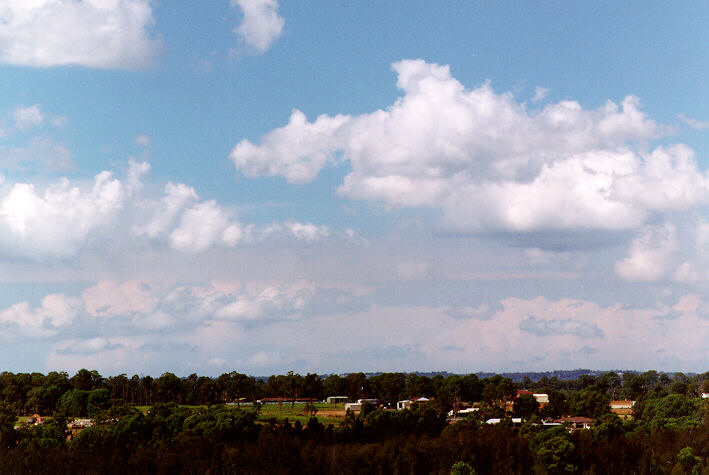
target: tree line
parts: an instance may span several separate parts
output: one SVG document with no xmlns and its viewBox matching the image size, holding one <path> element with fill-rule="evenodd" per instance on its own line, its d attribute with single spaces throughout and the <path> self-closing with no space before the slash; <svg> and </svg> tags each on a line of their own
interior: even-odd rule
<svg viewBox="0 0 709 475">
<path fill-rule="evenodd" d="M 595 419 L 608 411 L 608 401 L 614 399 L 640 399 L 645 394 L 661 391 L 693 397 L 699 396 L 709 377 L 709 373 L 691 376 L 676 372 L 671 378 L 666 374 L 653 371 L 619 374 L 610 371 L 599 376 L 582 375 L 573 381 L 543 377 L 537 381 L 525 380 L 517 384 L 501 375 L 479 378 L 474 374 L 424 376 L 411 373 L 386 373 L 370 376 L 360 373 L 322 376 L 310 373 L 304 376 L 291 372 L 266 378 L 257 378 L 236 372 L 225 373 L 215 378 L 193 374 L 183 378 L 167 371 L 159 377 L 121 375 L 104 377 L 95 370 L 82 369 L 70 377 L 66 372 L 34 373 L 0 372 L 0 398 L 22 413 L 53 414 L 59 410 L 72 415 L 72 408 L 89 405 L 99 408 L 120 404 L 147 406 L 171 402 L 181 405 L 208 405 L 255 400 L 266 397 L 322 400 L 328 396 L 346 396 L 351 401 L 363 398 L 373 398 L 390 407 L 400 400 L 422 396 L 433 399 L 438 409 L 447 411 L 467 402 L 480 402 L 488 405 L 491 417 L 500 415 L 495 409 L 496 402 L 505 399 L 512 400 L 519 389 L 548 393 L 550 402 L 539 415 L 546 417 L 557 417 L 561 415 L 584 415 Z"/>
</svg>

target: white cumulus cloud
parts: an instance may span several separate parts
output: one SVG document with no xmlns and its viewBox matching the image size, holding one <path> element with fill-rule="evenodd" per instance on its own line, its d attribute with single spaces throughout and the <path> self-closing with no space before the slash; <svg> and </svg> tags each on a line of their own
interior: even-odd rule
<svg viewBox="0 0 709 475">
<path fill-rule="evenodd" d="M 39 125 L 44 121 L 44 117 L 38 104 L 34 104 L 33 106 L 25 107 L 17 107 L 13 112 L 14 126 L 20 130 L 25 130 Z"/>
<path fill-rule="evenodd" d="M 73 257 L 88 248 L 95 250 L 102 245 L 101 251 L 120 249 L 136 249 L 153 246 L 189 254 L 200 253 L 216 247 L 232 247 L 246 243 L 280 239 L 315 243 L 330 236 L 332 231 L 326 226 L 288 220 L 259 227 L 239 220 L 234 210 L 221 205 L 215 200 L 203 200 L 194 188 L 184 184 L 167 182 L 163 195 L 144 191 L 143 178 L 150 168 L 148 163 L 131 161 L 123 179 L 115 177 L 111 171 L 104 171 L 96 175 L 92 183 L 73 183 L 65 177 L 53 184 L 39 186 L 33 183 L 12 183 L 0 178 L 0 256 L 4 257 L 42 260 Z M 0 148 L 0 164 L 3 159 L 3 152 Z"/>
<path fill-rule="evenodd" d="M 531 102 L 539 102 L 545 99 L 547 96 L 549 92 L 549 88 L 543 87 L 536 87 L 535 89 L 535 93 L 531 100 L 533 101 Z"/>
<path fill-rule="evenodd" d="M 683 114 L 678 114 L 677 117 L 690 127 L 694 129 L 700 130 L 704 130 L 709 129 L 709 121 L 702 121 L 689 117 L 688 117 Z"/>
<path fill-rule="evenodd" d="M 663 147 L 646 152 L 644 143 L 663 134 L 664 129 L 646 116 L 637 97 L 628 96 L 618 103 L 609 101 L 597 109 L 584 109 L 578 102 L 567 100 L 530 111 L 509 93 L 497 94 L 488 83 L 469 90 L 452 76 L 448 67 L 419 60 L 406 60 L 393 64 L 403 96 L 388 108 L 357 116 L 320 116 L 310 123 L 301 111 L 294 111 L 287 125 L 267 133 L 258 144 L 242 139 L 229 155 L 238 170 L 248 176 L 283 176 L 292 183 L 310 182 L 327 164 L 348 161 L 352 169 L 337 190 L 341 195 L 356 199 L 381 201 L 391 206 L 432 208 L 440 210 L 443 225 L 458 232 L 532 232 L 554 230 L 619 230 L 639 228 L 653 215 L 686 210 L 708 202 L 709 180 L 698 168 L 692 149 L 681 145 Z"/>
<path fill-rule="evenodd" d="M 231 0 L 231 5 L 240 8 L 243 14 L 243 21 L 234 29 L 234 33 L 249 47 L 259 53 L 262 53 L 269 49 L 273 42 L 281 35 L 285 22 L 283 18 L 278 15 L 278 10 L 279 6 L 277 0 Z"/>
<path fill-rule="evenodd" d="M 214 200 L 195 204 L 184 211 L 178 225 L 169 235 L 169 242 L 174 249 L 190 252 L 201 252 L 211 247 L 216 243 L 224 243 L 232 246 L 238 243 L 243 234 L 240 224 L 233 222 L 225 212 Z"/>
<path fill-rule="evenodd" d="M 288 124 L 267 134 L 258 146 L 246 140 L 239 142 L 232 151 L 230 157 L 240 171 L 249 177 L 282 175 L 291 183 L 304 183 L 312 181 L 331 158 L 338 146 L 337 132 L 350 120 L 350 116 L 340 116 L 330 117 L 323 114 L 310 124 L 302 112 L 295 110 L 292 114 Z"/>
<path fill-rule="evenodd" d="M 150 0 L 1 0 L 0 5 L 0 62 L 16 65 L 42 67 L 73 65 L 106 69 L 132 69 L 147 66 L 162 49 L 162 44 L 150 31 L 154 23 Z"/>
<path fill-rule="evenodd" d="M 5 193 L 0 192 L 0 250 L 7 254 L 28 257 L 64 257 L 74 254 L 85 242 L 92 233 L 110 224 L 124 205 L 127 194 L 126 187 L 107 170 L 96 176 L 92 187 L 88 191 L 72 185 L 65 179 L 48 187 L 42 192 L 38 191 L 33 184 L 23 183 L 15 183 Z"/>
</svg>

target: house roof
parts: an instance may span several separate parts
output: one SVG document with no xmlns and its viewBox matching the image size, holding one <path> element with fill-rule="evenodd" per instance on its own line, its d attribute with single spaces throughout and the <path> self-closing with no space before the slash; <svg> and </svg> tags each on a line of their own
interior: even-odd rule
<svg viewBox="0 0 709 475">
<path fill-rule="evenodd" d="M 613 400 L 615 401 L 610 401 L 609 406 L 612 407 L 630 407 L 634 406 L 635 402 L 634 400 Z"/>
<path fill-rule="evenodd" d="M 533 394 L 533 396 L 537 401 L 539 403 L 547 403 L 549 402 L 549 398 L 548 394 L 544 393 L 537 393 Z"/>
<path fill-rule="evenodd" d="M 589 418 L 581 416 L 576 416 L 572 417 L 563 417 L 554 421 L 554 422 L 558 422 L 583 423 L 587 423 L 589 424 L 593 422 L 593 420 Z"/>
<path fill-rule="evenodd" d="M 499 423 L 503 420 L 499 418 L 491 418 L 487 420 L 486 419 L 486 424 L 497 424 Z M 522 419 L 520 418 L 512 418 L 511 420 L 513 424 L 520 424 L 522 423 Z"/>
</svg>

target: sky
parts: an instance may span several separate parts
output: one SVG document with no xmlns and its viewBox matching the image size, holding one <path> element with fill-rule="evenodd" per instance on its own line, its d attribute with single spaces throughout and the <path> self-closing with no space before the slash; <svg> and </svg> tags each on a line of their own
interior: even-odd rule
<svg viewBox="0 0 709 475">
<path fill-rule="evenodd" d="M 103 374 L 218 374 L 234 371 L 255 375 L 368 371 L 537 371 L 580 368 L 705 372 L 709 358 L 709 72 L 708 10 L 699 2 L 588 2 L 265 0 L 0 0 L 0 368 L 9 372 L 96 369 Z"/>
</svg>

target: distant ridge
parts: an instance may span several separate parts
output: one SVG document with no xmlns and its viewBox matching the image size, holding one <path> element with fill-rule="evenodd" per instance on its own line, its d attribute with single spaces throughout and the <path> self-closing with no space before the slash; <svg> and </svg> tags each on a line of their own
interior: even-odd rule
<svg viewBox="0 0 709 475">
<path fill-rule="evenodd" d="M 477 377 L 481 379 L 499 375 L 508 378 L 517 383 L 522 382 L 527 378 L 533 382 L 538 381 L 544 377 L 551 379 L 556 378 L 559 380 L 574 380 L 584 375 L 597 377 L 605 373 L 612 372 L 617 373 L 621 375 L 625 373 L 636 374 L 640 374 L 644 371 L 632 370 L 596 370 L 580 368 L 571 370 L 557 370 L 538 372 L 504 372 L 500 373 L 492 372 L 478 372 L 474 373 Z M 424 372 L 416 371 L 411 372 L 395 371 L 389 372 L 363 372 L 366 377 L 378 376 L 387 373 L 393 373 L 414 374 L 418 376 L 434 377 L 440 375 L 445 377 L 455 375 L 463 376 L 471 373 L 453 373 L 445 371 Z M 676 373 L 658 371 L 658 375 L 664 373 L 671 377 Z M 339 376 L 344 377 L 350 374 L 356 374 L 357 372 L 352 373 L 340 373 Z M 682 373 L 688 376 L 694 376 L 696 373 Z M 267 379 L 267 377 L 257 377 L 257 379 Z M 321 377 L 324 378 L 329 374 L 322 374 Z"/>
</svg>

